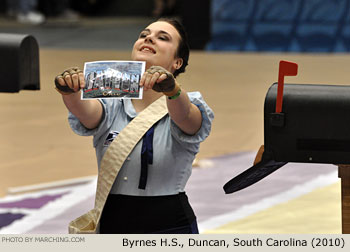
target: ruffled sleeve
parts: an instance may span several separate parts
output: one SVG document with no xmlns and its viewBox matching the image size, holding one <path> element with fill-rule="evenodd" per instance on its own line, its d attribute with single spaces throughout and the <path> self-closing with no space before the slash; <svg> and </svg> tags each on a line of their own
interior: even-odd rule
<svg viewBox="0 0 350 252">
<path fill-rule="evenodd" d="M 97 142 L 101 135 L 102 135 L 106 132 L 105 131 L 109 129 L 115 119 L 115 116 L 110 116 L 113 115 L 117 115 L 119 110 L 121 106 L 122 105 L 120 100 L 110 99 L 111 100 L 103 99 L 99 99 L 98 101 L 102 104 L 103 110 L 103 117 L 98 127 L 94 129 L 89 129 L 84 126 L 79 120 L 76 116 L 69 112 L 68 119 L 69 124 L 72 130 L 77 134 L 83 136 L 94 136 L 94 146 L 96 146 Z"/>
<path fill-rule="evenodd" d="M 194 135 L 188 135 L 185 133 L 171 120 L 171 132 L 173 137 L 178 141 L 186 145 L 194 152 L 198 152 L 199 148 L 199 144 L 203 141 L 209 136 L 211 129 L 212 121 L 214 118 L 214 114 L 211 108 L 207 105 L 202 96 L 199 92 L 188 92 L 188 95 L 191 102 L 198 107 L 202 115 L 202 122 L 201 127 L 198 132 Z"/>
</svg>

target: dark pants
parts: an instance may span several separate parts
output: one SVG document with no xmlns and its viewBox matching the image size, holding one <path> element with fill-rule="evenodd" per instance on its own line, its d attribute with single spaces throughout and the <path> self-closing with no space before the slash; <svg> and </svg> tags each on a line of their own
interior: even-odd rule
<svg viewBox="0 0 350 252">
<path fill-rule="evenodd" d="M 145 234 L 149 233 L 170 234 L 194 234 L 198 233 L 196 218 L 185 193 L 180 193 L 175 195 L 157 196 L 138 196 L 118 195 L 110 194 L 103 210 L 100 223 L 100 234 Z"/>
<path fill-rule="evenodd" d="M 192 224 L 185 226 L 174 228 L 164 230 L 157 232 L 152 233 L 154 234 L 199 234 L 197 223 L 196 219 L 195 221 L 192 222 Z"/>
</svg>

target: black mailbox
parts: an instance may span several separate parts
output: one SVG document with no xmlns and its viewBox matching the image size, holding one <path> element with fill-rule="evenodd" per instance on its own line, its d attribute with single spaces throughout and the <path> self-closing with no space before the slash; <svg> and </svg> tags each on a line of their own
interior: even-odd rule
<svg viewBox="0 0 350 252">
<path fill-rule="evenodd" d="M 265 155 L 269 155 L 271 159 L 280 162 L 302 162 L 340 164 L 350 164 L 350 86 L 330 85 L 288 84 L 284 85 L 283 102 L 283 113 L 275 113 L 277 90 L 277 82 L 269 88 L 266 96 L 264 108 L 264 137 Z"/>
<path fill-rule="evenodd" d="M 36 40 L 32 35 L 12 34 L 0 33 L 0 74 L 1 78 L 0 83 L 0 92 L 18 92 L 23 89 L 30 90 L 40 90 L 39 71 L 39 48 Z"/>
<path fill-rule="evenodd" d="M 224 186 L 225 193 L 231 193 L 240 190 L 257 182 L 283 166 L 289 162 L 319 163 L 340 164 L 350 164 L 350 86 L 340 85 L 284 84 L 284 76 L 291 76 L 297 74 L 297 64 L 290 62 L 280 61 L 279 79 L 278 84 L 274 83 L 269 89 L 265 98 L 264 113 L 264 148 L 259 151 L 254 165 L 229 181 Z"/>
</svg>

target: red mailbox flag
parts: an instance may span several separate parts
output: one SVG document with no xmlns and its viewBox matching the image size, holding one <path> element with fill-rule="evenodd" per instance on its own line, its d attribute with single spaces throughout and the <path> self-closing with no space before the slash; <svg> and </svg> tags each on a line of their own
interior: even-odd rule
<svg viewBox="0 0 350 252">
<path fill-rule="evenodd" d="M 295 76 L 297 75 L 298 65 L 295 63 L 281 60 L 279 64 L 279 69 L 278 86 L 276 104 L 276 113 L 281 113 L 282 111 L 283 96 L 284 80 L 284 76 Z"/>
</svg>

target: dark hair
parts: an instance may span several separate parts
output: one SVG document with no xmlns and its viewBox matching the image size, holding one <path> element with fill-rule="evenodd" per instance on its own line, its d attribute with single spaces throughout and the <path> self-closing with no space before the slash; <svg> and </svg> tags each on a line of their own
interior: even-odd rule
<svg viewBox="0 0 350 252">
<path fill-rule="evenodd" d="M 163 21 L 168 23 L 172 25 L 178 32 L 180 36 L 180 40 L 178 48 L 176 53 L 176 57 L 180 58 L 184 61 L 183 62 L 182 66 L 173 73 L 174 77 L 175 77 L 181 73 L 185 72 L 185 69 L 188 64 L 190 49 L 189 47 L 187 35 L 184 26 L 177 19 L 164 17 L 157 20 L 158 21 Z"/>
</svg>

